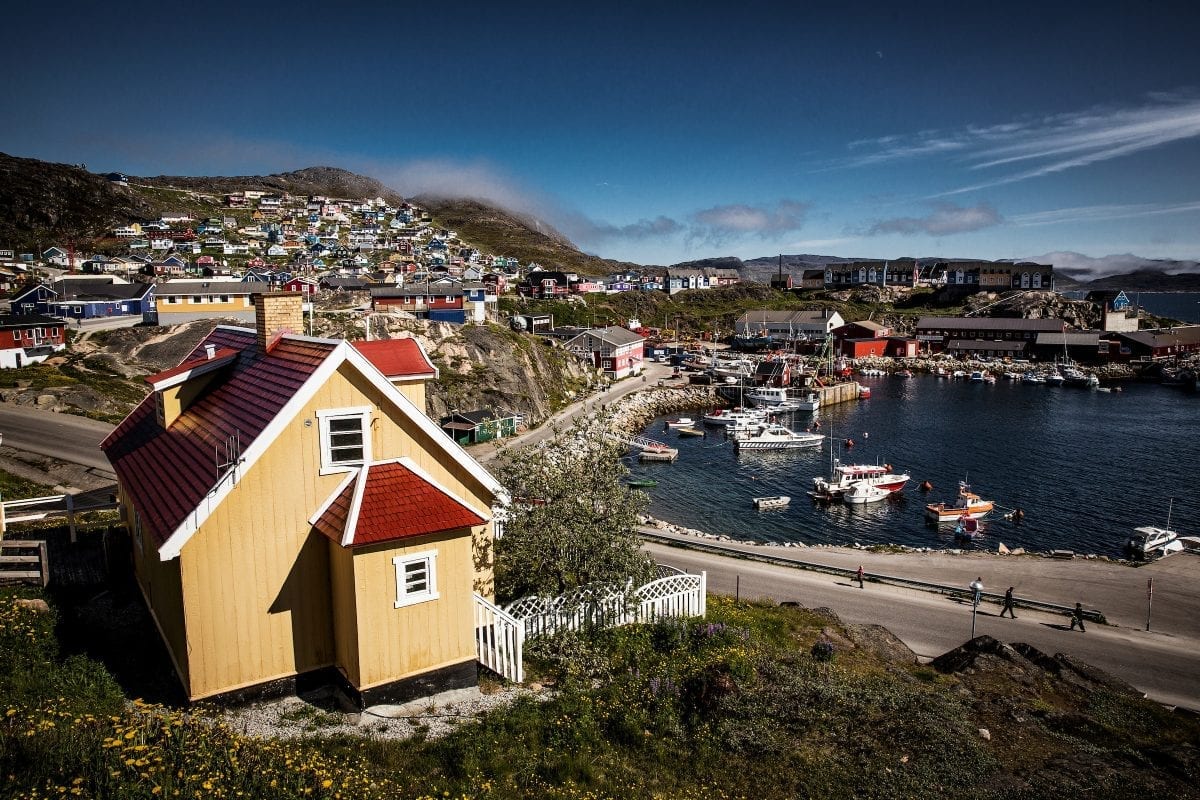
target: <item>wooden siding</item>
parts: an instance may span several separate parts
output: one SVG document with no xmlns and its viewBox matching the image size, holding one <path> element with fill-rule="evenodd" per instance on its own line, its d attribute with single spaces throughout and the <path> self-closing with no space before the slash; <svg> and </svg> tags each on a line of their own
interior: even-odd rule
<svg viewBox="0 0 1200 800">
<path fill-rule="evenodd" d="M 180 564 L 178 559 L 163 563 L 143 537 L 139 546 L 139 538 L 135 533 L 136 520 L 134 507 L 119 489 L 119 496 L 127 528 L 131 535 L 131 549 L 137 582 L 182 683 L 188 685 L 189 665 L 182 599 Z"/>
<path fill-rule="evenodd" d="M 344 479 L 344 472 L 320 476 L 321 444 L 317 410 L 384 404 L 384 396 L 350 366 L 343 366 L 285 428 L 262 459 L 238 478 L 236 487 L 183 549 L 180 558 L 190 671 L 185 687 L 190 698 L 198 699 L 333 664 L 339 650 L 351 646 L 334 638 L 334 622 L 347 620 L 351 610 L 332 601 L 332 588 L 346 580 L 340 566 L 332 567 L 326 539 L 310 529 L 307 519 Z M 490 519 L 489 495 L 465 470 L 434 449 L 430 438 L 387 404 L 388 413 L 373 412 L 371 423 L 371 456 L 375 460 L 409 456 L 436 481 Z M 463 630 L 420 649 L 428 670 L 461 660 L 461 641 L 472 642 L 471 597 L 469 585 L 461 591 Z M 470 571 L 476 584 L 491 589 L 491 562 L 475 570 L 475 558 L 464 534 L 462 548 L 451 548 L 437 566 L 447 576 Z M 360 625 L 365 605 L 394 603 L 394 572 L 384 579 L 360 578 L 356 565 L 354 575 Z M 479 529 L 474 538 L 481 549 L 490 543 L 490 526 Z M 391 657 L 371 653 L 373 671 Z M 413 658 L 402 665 L 413 673 L 424 671 Z M 344 663 L 343 670 L 368 671 L 368 667 Z M 380 683 L 403 676 L 380 677 Z"/>
<path fill-rule="evenodd" d="M 355 594 L 354 553 L 329 540 L 328 545 L 330 563 L 333 618 L 336 660 L 343 673 L 353 686 L 361 685 L 361 672 L 359 655 L 358 614 L 358 604 Z M 374 601 L 366 599 L 368 605 Z"/>
<path fill-rule="evenodd" d="M 357 624 L 359 630 L 371 632 L 369 636 L 360 637 L 361 689 L 368 688 L 475 658 L 472 582 L 471 539 L 465 530 L 404 540 L 403 547 L 385 545 L 357 550 L 354 554 L 355 595 L 359 598 Z M 436 582 L 438 599 L 395 608 L 396 592 L 396 571 L 391 559 L 430 550 L 436 550 Z"/>
</svg>

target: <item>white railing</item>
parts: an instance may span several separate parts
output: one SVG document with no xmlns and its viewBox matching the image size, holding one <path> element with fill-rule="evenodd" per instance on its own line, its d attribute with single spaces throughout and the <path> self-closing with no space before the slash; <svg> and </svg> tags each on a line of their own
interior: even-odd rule
<svg viewBox="0 0 1200 800">
<path fill-rule="evenodd" d="M 474 594 L 475 631 L 478 659 L 482 664 L 507 679 L 518 683 L 523 681 L 523 645 L 525 637 L 525 629 L 521 621 L 488 601 L 478 594 Z"/>
<path fill-rule="evenodd" d="M 585 586 L 555 598 L 525 597 L 504 607 L 510 615 L 523 623 L 526 638 L 549 635 L 566 630 L 577 630 L 586 626 L 614 627 L 635 622 L 644 622 L 673 617 L 703 616 L 706 612 L 706 572 L 696 575 L 676 572 L 634 589 L 628 586 L 623 590 L 608 586 Z"/>
<path fill-rule="evenodd" d="M 702 617 L 706 614 L 706 572 L 691 574 L 660 565 L 655 573 L 663 576 L 635 589 L 628 585 L 623 589 L 607 586 L 585 586 L 554 598 L 530 597 L 522 598 L 501 609 L 475 593 L 475 625 L 478 659 L 480 663 L 509 680 L 519 682 L 523 680 L 523 644 L 528 639 L 591 626 L 611 627 L 671 618 Z"/>
</svg>

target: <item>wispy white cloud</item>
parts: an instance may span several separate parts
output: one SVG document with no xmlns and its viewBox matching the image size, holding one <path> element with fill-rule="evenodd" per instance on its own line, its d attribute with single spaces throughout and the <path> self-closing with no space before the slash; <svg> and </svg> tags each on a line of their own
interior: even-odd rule
<svg viewBox="0 0 1200 800">
<path fill-rule="evenodd" d="M 1011 215 L 1007 221 L 1012 224 L 1023 227 L 1136 218 L 1194 212 L 1200 212 L 1200 200 L 1180 203 L 1116 204 L 1074 207 Z"/>
<path fill-rule="evenodd" d="M 1194 273 L 1200 266 L 1196 261 L 1181 261 L 1170 259 L 1154 259 L 1127 253 L 1093 257 L 1075 251 L 1055 251 L 1028 259 L 1035 262 L 1054 264 L 1056 269 L 1073 271 L 1092 278 L 1101 276 L 1126 273 L 1141 270 L 1160 270 L 1169 274 Z"/>
<path fill-rule="evenodd" d="M 1164 145 L 1200 137 L 1200 97 L 1168 93 L 1149 95 L 1146 104 L 1128 107 L 1097 107 L 1028 120 L 1016 120 L 989 126 L 970 125 L 960 130 L 932 131 L 890 135 L 873 140 L 851 142 L 848 148 L 855 153 L 837 164 L 841 167 L 861 167 L 891 162 L 945 156 L 974 172 L 994 172 L 1000 168 L 1026 165 L 1024 169 L 992 177 L 943 193 L 939 197 L 1014 183 L 1127 156 Z"/>
<path fill-rule="evenodd" d="M 876 221 L 866 232 L 866 235 L 898 234 L 907 235 L 923 234 L 933 236 L 942 236 L 974 231 L 998 225 L 1005 220 L 994 207 L 987 203 L 981 203 L 975 206 L 965 207 L 947 203 L 935 203 L 930 214 L 920 217 L 898 217 Z"/>
</svg>

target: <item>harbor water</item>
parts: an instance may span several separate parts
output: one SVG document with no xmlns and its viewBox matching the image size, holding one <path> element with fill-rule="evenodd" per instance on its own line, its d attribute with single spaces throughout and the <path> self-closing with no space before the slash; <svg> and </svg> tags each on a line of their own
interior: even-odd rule
<svg viewBox="0 0 1200 800">
<path fill-rule="evenodd" d="M 899 544 L 916 547 L 996 549 L 1001 544 L 1040 552 L 1055 549 L 1120 557 L 1134 526 L 1165 526 L 1174 499 L 1170 526 L 1182 534 L 1200 534 L 1200 396 L 1156 385 L 1131 383 L 1114 393 L 1001 380 L 993 384 L 920 376 L 858 379 L 872 390 L 870 399 L 823 408 L 816 416 L 796 413 L 780 420 L 799 431 L 818 421 L 827 438 L 822 449 L 738 453 L 719 428 L 708 427 L 705 438 L 685 438 L 665 429 L 665 417 L 652 421 L 643 433 L 679 449 L 679 459 L 673 464 L 640 464 L 629 458 L 632 476 L 652 479 L 650 515 L 679 525 L 746 540 L 814 544 Z M 912 477 L 901 495 L 863 506 L 813 503 L 807 495 L 813 477 L 830 473 L 831 444 L 841 463 L 887 463 Z M 982 523 L 982 535 L 967 545 L 954 541 L 953 525 L 933 526 L 924 520 L 927 502 L 954 504 L 961 480 L 998 507 Z M 757 512 L 751 499 L 770 495 L 790 495 L 791 503 L 783 509 Z M 1019 526 L 1003 518 L 1014 507 L 1026 512 Z M 918 489 L 924 480 L 934 485 L 927 495 Z"/>
</svg>

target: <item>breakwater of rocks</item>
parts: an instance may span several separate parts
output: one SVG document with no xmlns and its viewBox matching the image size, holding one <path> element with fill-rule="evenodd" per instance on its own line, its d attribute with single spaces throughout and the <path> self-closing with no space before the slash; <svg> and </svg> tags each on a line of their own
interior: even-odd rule
<svg viewBox="0 0 1200 800">
<path fill-rule="evenodd" d="M 686 385 L 677 387 L 669 386 L 655 386 L 626 395 L 612 405 L 613 423 L 618 429 L 630 434 L 639 433 L 653 418 L 666 414 L 712 408 L 718 401 L 714 386 Z"/>
</svg>

